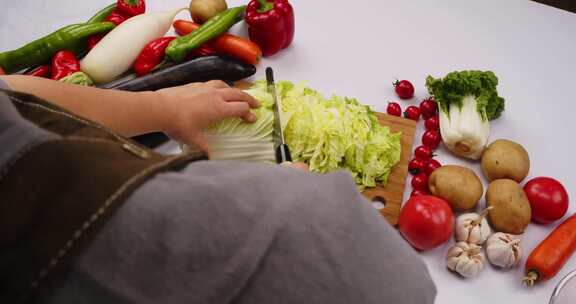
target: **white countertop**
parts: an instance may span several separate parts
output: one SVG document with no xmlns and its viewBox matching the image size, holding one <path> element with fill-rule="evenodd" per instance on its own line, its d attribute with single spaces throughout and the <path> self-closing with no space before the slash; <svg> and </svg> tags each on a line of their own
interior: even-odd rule
<svg viewBox="0 0 576 304">
<path fill-rule="evenodd" d="M 276 68 L 277 78 L 295 81 L 305 80 L 313 87 L 325 93 L 351 96 L 384 112 L 387 101 L 396 99 L 391 82 L 396 78 L 411 80 L 416 88 L 416 98 L 401 106 L 417 102 L 426 95 L 424 80 L 427 75 L 440 76 L 454 70 L 470 69 L 493 70 L 500 79 L 499 92 L 506 100 L 506 109 L 501 118 L 492 123 L 491 139 L 508 138 L 522 143 L 530 153 L 532 168 L 529 176 L 546 175 L 562 180 L 573 200 L 568 214 L 576 212 L 576 177 L 574 160 L 575 142 L 573 116 L 576 112 L 576 98 L 573 94 L 576 83 L 576 15 L 526 0 L 487 0 L 479 1 L 441 0 L 303 1 L 292 0 L 296 14 L 296 37 L 292 46 L 280 54 L 262 61 L 256 78 L 263 77 L 263 67 L 270 65 Z M 489 266 L 480 277 L 470 280 L 461 279 L 446 270 L 444 256 L 450 243 L 423 255 L 438 287 L 437 303 L 518 303 L 527 304 L 546 303 L 554 286 L 563 275 L 576 268 L 576 257 L 572 258 L 556 278 L 531 289 L 523 288 L 520 283 L 523 273 L 523 267 L 507 272 L 499 271 Z M 72 0 L 0 0 L 0 50 L 12 49 L 70 23 L 81 22 L 113 0 L 76 1 Z M 555 225 L 545 226 L 531 224 L 525 235 L 525 250 L 528 254 Z M 188 0 L 148 0 L 148 11 L 187 6 Z M 464 164 L 478 170 L 478 164 L 460 161 L 441 148 L 439 159 L 442 163 Z M 234 27 L 233 32 L 246 32 L 243 24 Z M 414 145 L 420 144 L 421 123 Z M 245 2 L 228 0 L 230 6 Z"/>
</svg>

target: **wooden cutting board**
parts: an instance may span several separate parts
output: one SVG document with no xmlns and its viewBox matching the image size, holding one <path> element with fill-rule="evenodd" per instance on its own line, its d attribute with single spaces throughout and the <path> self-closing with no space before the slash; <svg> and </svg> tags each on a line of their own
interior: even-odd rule
<svg viewBox="0 0 576 304">
<path fill-rule="evenodd" d="M 408 164 L 412 150 L 412 145 L 416 127 L 416 122 L 412 120 L 380 113 L 376 113 L 381 124 L 390 128 L 392 132 L 402 132 L 401 143 L 402 148 L 400 161 L 392 170 L 389 177 L 388 182 L 385 186 L 379 186 L 365 190 L 363 194 L 368 200 L 381 202 L 384 206 L 379 211 L 391 225 L 397 225 L 398 221 L 398 217 L 401 209 L 403 196 L 405 187 L 405 183 L 408 172 Z M 243 81 L 235 82 L 235 87 L 242 89 L 246 89 L 250 87 L 251 83 Z"/>
</svg>

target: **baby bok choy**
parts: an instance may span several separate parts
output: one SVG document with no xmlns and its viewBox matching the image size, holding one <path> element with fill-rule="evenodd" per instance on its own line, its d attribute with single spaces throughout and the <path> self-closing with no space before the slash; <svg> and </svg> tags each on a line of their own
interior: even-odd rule
<svg viewBox="0 0 576 304">
<path fill-rule="evenodd" d="M 490 130 L 489 122 L 499 117 L 504 108 L 504 99 L 498 96 L 496 88 L 499 80 L 492 71 L 472 71 L 458 71 L 449 73 L 443 78 L 436 79 L 430 76 L 425 80 L 429 92 L 439 104 L 440 129 L 443 141 L 449 150 L 459 156 L 471 159 L 479 159 L 481 156 L 487 142 Z"/>
</svg>

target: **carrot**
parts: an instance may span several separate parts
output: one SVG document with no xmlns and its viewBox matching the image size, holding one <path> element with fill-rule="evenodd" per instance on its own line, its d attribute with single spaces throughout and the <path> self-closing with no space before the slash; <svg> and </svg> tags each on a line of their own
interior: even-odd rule
<svg viewBox="0 0 576 304">
<path fill-rule="evenodd" d="M 523 280 L 527 286 L 531 286 L 540 281 L 549 279 L 556 275 L 558 272 L 576 250 L 576 214 L 574 214 L 554 229 L 531 253 L 526 262 L 525 268 L 526 274 Z"/>
<path fill-rule="evenodd" d="M 237 36 L 225 33 L 209 42 L 214 48 L 218 54 L 226 55 L 232 57 L 249 64 L 257 64 L 262 54 L 258 45 L 247 39 Z M 186 35 L 199 28 L 201 25 L 185 20 L 175 20 L 173 25 L 177 34 L 182 35 Z"/>
</svg>

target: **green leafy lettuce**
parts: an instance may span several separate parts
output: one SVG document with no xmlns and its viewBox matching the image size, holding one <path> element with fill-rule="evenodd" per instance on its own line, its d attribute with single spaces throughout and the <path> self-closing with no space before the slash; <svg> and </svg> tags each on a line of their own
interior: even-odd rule
<svg viewBox="0 0 576 304">
<path fill-rule="evenodd" d="M 430 94 L 433 95 L 443 111 L 448 115 L 450 107 L 455 106 L 462 107 L 464 97 L 472 95 L 476 100 L 476 108 L 483 120 L 493 120 L 499 117 L 505 106 L 505 102 L 503 98 L 499 97 L 496 87 L 498 84 L 498 79 L 494 73 L 490 71 L 481 71 L 472 70 L 468 71 L 457 71 L 449 73 L 443 78 L 436 79 L 428 75 L 426 81 L 426 85 Z"/>
<path fill-rule="evenodd" d="M 380 125 L 376 115 L 368 106 L 360 104 L 356 99 L 334 96 L 328 99 L 316 91 L 302 84 L 296 84 L 286 81 L 279 81 L 277 85 L 277 93 L 282 105 L 282 122 L 285 132 L 285 137 L 294 161 L 308 163 L 312 172 L 325 173 L 344 168 L 351 172 L 360 188 L 376 186 L 376 182 L 386 183 L 392 167 L 399 161 L 401 152 L 400 133 L 391 133 L 388 127 Z M 228 119 L 208 130 L 210 147 L 218 153 L 218 148 L 237 146 L 237 142 L 230 143 L 229 139 L 233 138 L 238 141 L 254 143 L 256 139 L 263 139 L 271 146 L 274 117 L 272 96 L 267 92 L 266 82 L 262 80 L 255 83 L 247 92 L 261 102 L 262 106 L 253 112 L 259 117 L 255 124 L 247 124 L 238 119 Z M 269 161 L 274 161 L 273 149 L 262 151 L 263 145 L 252 151 L 267 156 Z M 221 139 L 228 137 L 228 143 Z M 218 146 L 212 146 L 216 139 Z M 227 159 L 240 159 L 227 157 Z"/>
</svg>

